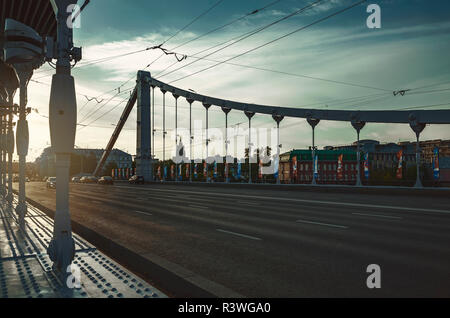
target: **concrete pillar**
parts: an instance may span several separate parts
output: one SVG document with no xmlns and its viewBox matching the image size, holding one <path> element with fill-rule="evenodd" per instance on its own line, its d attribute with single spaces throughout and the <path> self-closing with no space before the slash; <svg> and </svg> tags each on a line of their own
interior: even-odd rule
<svg viewBox="0 0 450 318">
<path fill-rule="evenodd" d="M 150 96 L 150 87 L 149 80 L 151 76 L 150 72 L 139 71 L 137 77 L 137 122 L 136 169 L 136 175 L 143 176 L 145 181 L 153 181 L 153 162 L 151 152 L 151 114 L 150 107 L 151 103 Z"/>
</svg>

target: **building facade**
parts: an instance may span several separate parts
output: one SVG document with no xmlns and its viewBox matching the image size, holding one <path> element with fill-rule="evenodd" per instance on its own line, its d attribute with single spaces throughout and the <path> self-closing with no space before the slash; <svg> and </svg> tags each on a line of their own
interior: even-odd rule
<svg viewBox="0 0 450 318">
<path fill-rule="evenodd" d="M 80 157 L 80 174 L 92 174 L 96 165 L 100 160 L 104 152 L 104 149 L 74 149 L 73 154 Z M 55 175 L 55 155 L 50 146 L 43 151 L 40 157 L 37 158 L 35 163 L 38 167 L 39 173 L 42 176 L 51 176 Z M 133 169 L 133 156 L 119 149 L 113 149 L 104 166 L 106 167 L 112 163 L 121 169 Z"/>
</svg>

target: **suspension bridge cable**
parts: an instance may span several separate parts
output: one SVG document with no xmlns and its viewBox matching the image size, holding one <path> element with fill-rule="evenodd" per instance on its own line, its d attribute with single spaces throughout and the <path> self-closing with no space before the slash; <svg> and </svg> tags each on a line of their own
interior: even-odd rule
<svg viewBox="0 0 450 318">
<path fill-rule="evenodd" d="M 198 74 L 211 69 L 225 63 L 247 54 L 255 51 L 261 48 L 283 39 L 288 37 L 294 34 L 304 30 L 319 23 L 327 20 L 333 17 L 343 13 L 367 1 L 368 0 L 362 0 L 333 13 L 311 23 L 307 25 L 297 29 L 282 36 L 275 38 L 275 39 L 258 46 L 254 48 L 232 57 L 226 60 L 203 69 L 187 75 L 172 81 L 168 84 L 174 83 L 187 78 Z"/>
<path fill-rule="evenodd" d="M 249 32 L 244 36 L 239 36 L 238 39 L 229 44 L 203 56 L 203 58 L 208 57 L 225 49 L 248 38 L 261 32 L 275 25 L 292 17 L 300 14 L 314 7 L 322 2 L 330 1 L 328 0 L 317 0 L 314 2 L 309 4 L 304 7 L 289 14 L 266 25 Z M 158 76 L 163 77 L 169 75 L 193 64 L 199 61 L 197 60 L 189 63 L 167 73 Z"/>
<path fill-rule="evenodd" d="M 170 40 L 174 38 L 180 33 L 185 30 L 190 26 L 200 19 L 202 17 L 211 11 L 216 7 L 224 1 L 222 0 L 218 0 L 213 6 L 209 8 L 205 11 L 195 18 L 190 22 L 179 30 L 174 34 L 164 41 L 162 44 L 163 45 L 170 41 Z M 148 66 L 149 67 L 155 63 L 157 61 L 165 55 L 163 54 L 161 54 L 161 55 L 151 62 Z"/>
<path fill-rule="evenodd" d="M 370 86 L 341 81 L 322 78 L 305 75 L 297 74 L 289 72 L 270 69 L 265 68 L 242 64 L 225 62 L 217 60 L 207 58 L 192 56 L 187 55 L 188 57 L 200 60 L 203 60 L 217 63 L 221 63 L 234 66 L 245 68 L 253 69 L 261 71 L 274 73 L 279 74 L 308 79 L 333 83 L 338 84 L 356 87 L 376 90 L 388 92 L 392 95 L 392 90 L 381 88 Z"/>
</svg>

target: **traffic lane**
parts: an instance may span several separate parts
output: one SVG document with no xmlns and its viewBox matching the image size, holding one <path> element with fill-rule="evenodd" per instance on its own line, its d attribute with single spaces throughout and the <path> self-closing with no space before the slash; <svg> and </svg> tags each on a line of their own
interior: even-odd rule
<svg viewBox="0 0 450 318">
<path fill-rule="evenodd" d="M 194 187 L 185 186 L 181 185 L 177 187 L 169 186 L 149 185 L 143 186 L 117 185 L 118 188 L 128 188 L 133 189 L 139 193 L 144 193 L 150 189 L 157 191 L 169 193 L 190 194 L 208 196 L 219 196 L 224 197 L 250 199 L 254 198 L 265 199 L 270 199 L 276 201 L 290 201 L 302 203 L 327 204 L 348 206 L 352 205 L 359 206 L 363 208 L 372 207 L 380 205 L 384 208 L 390 208 L 394 210 L 416 212 L 424 212 L 431 210 L 442 211 L 450 215 L 450 198 L 442 197 L 436 197 L 430 198 L 413 196 L 409 197 L 392 196 L 373 194 L 354 194 L 332 193 L 321 193 L 304 191 L 285 191 L 279 190 L 266 191 L 268 190 L 257 191 L 253 189 L 225 188 L 212 188 L 198 186 Z"/>
<path fill-rule="evenodd" d="M 351 242 L 355 240 L 361 242 L 367 247 L 372 246 L 371 250 L 384 249 L 385 254 L 390 253 L 399 260 L 408 259 L 422 253 L 424 259 L 434 263 L 432 256 L 448 254 L 448 250 L 442 248 L 442 240 L 450 241 L 448 233 L 449 228 L 448 224 L 440 234 L 434 229 L 427 231 L 421 229 L 417 230 L 410 224 L 402 222 L 395 222 L 400 219 L 385 215 L 381 219 L 376 214 L 376 219 L 372 220 L 373 214 L 363 213 L 362 217 L 358 216 L 354 220 L 353 213 L 345 210 L 343 214 L 329 208 L 330 217 L 335 217 L 339 214 L 339 220 L 335 219 L 331 220 L 310 216 L 299 219 L 301 212 L 298 208 L 293 212 L 297 213 L 281 220 L 275 211 L 271 214 L 279 219 L 266 219 L 260 218 L 261 211 L 251 214 L 251 208 L 235 206 L 225 207 L 221 206 L 193 205 L 183 201 L 183 205 L 176 205 L 173 198 L 166 200 L 160 197 L 158 200 L 150 199 L 149 204 L 151 203 L 155 206 L 161 206 L 164 217 L 188 219 L 195 222 L 205 222 L 211 226 L 219 223 L 225 227 L 237 229 L 239 226 L 240 233 L 254 233 L 253 237 L 270 235 L 273 240 L 287 240 L 282 244 L 290 244 L 293 240 L 300 239 L 304 241 L 310 239 L 316 243 L 314 236 L 321 231 L 327 231 L 328 227 L 335 228 L 350 228 L 352 230 L 341 236 Z M 297 232 L 302 225 L 304 227 L 303 231 L 306 236 L 299 236 Z M 305 211 L 309 214 L 324 212 L 317 209 L 313 213 L 310 207 Z M 195 216 L 188 213 L 192 211 L 196 211 Z M 394 241 L 385 240 L 390 236 Z M 325 244 L 329 243 L 325 240 Z"/>
<path fill-rule="evenodd" d="M 313 255 L 308 255 L 308 248 L 310 244 L 305 245 L 307 246 L 301 246 L 300 249 L 304 258 L 296 260 L 296 264 L 303 264 L 304 269 L 298 268 L 299 271 L 308 273 L 305 278 L 304 275 L 300 275 L 297 273 L 295 268 L 290 268 L 290 272 L 295 272 L 295 274 L 291 275 L 291 279 L 294 279 L 294 282 L 299 283 L 301 280 L 307 287 L 304 292 L 307 292 L 306 296 L 311 296 L 316 292 L 320 294 L 320 289 L 323 292 L 324 289 L 317 286 L 320 282 L 316 282 L 315 278 L 322 277 L 326 277 L 325 281 L 332 282 L 336 282 L 331 284 L 325 284 L 327 288 L 331 288 L 330 291 L 333 290 L 336 294 L 333 295 L 346 295 L 341 292 L 337 294 L 336 286 L 342 286 L 342 284 L 338 284 L 335 280 L 339 273 L 347 278 L 347 280 L 359 275 L 354 275 L 359 273 L 361 273 L 361 266 L 356 266 L 357 261 L 350 262 L 343 270 L 341 265 L 339 266 L 344 260 L 339 261 L 337 257 L 332 258 L 329 262 L 323 261 L 316 262 L 312 264 L 307 262 L 311 262 L 315 259 Z M 275 264 L 276 260 L 285 259 L 289 260 L 293 259 L 292 255 L 296 255 L 294 250 L 279 256 L 273 261 L 267 260 L 267 255 L 275 255 L 281 247 L 277 245 L 274 249 L 271 250 L 266 248 L 262 253 L 262 262 L 269 262 L 272 266 Z M 298 291 L 298 287 L 294 287 L 299 284 L 287 284 L 290 286 L 285 286 L 287 282 L 283 282 L 283 288 L 281 288 L 284 292 L 284 296 L 289 291 L 297 293 L 295 295 L 301 294 L 301 291 Z M 239 237 L 227 238 L 235 243 L 231 246 L 234 252 L 229 255 L 236 255 L 236 253 L 242 250 L 246 250 L 245 246 L 239 246 L 237 251 L 233 248 L 236 244 L 235 240 L 242 239 Z M 274 271 L 272 274 L 272 277 L 276 277 L 282 280 L 283 274 L 283 270 L 281 270 L 276 275 Z M 347 275 L 341 274 L 346 271 L 347 268 L 353 268 L 350 266 L 355 266 L 357 267 L 353 270 L 349 271 Z M 180 230 L 183 232 L 188 232 L 193 230 L 190 226 L 183 231 L 183 229 Z M 321 272 L 319 269 L 320 268 L 328 265 L 327 264 L 331 265 Z M 193 245 L 189 244 L 185 247 L 192 251 Z M 205 266 L 204 262 L 200 262 L 200 270 Z M 326 251 L 323 253 L 319 251 L 319 257 L 321 253 L 322 254 L 330 254 L 330 251 Z M 223 264 L 229 264 L 225 260 L 221 260 Z M 222 268 L 229 271 L 228 265 Z M 109 207 L 105 210 L 110 210 L 114 209 L 114 207 Z M 170 248 L 170 245 L 174 245 L 175 241 L 169 244 L 168 248 Z M 284 262 L 283 266 L 288 266 L 290 265 Z M 179 248 L 175 248 L 174 252 L 179 251 Z M 361 282 L 358 278 L 356 284 L 361 283 Z M 265 288 L 259 287 L 261 289 L 254 289 L 257 290 L 263 290 Z M 313 237 L 309 233 L 306 237 Z M 338 274 L 329 276 L 333 272 Z M 248 284 L 256 288 L 258 287 L 253 285 L 255 284 Z M 221 252 L 219 255 L 214 256 L 220 258 Z M 262 274 L 267 273 L 265 269 Z M 361 293 L 362 291 L 358 291 L 357 295 Z M 196 228 L 193 232 L 198 232 Z M 265 240 L 263 244 L 268 244 Z M 196 249 L 196 254 L 198 254 L 198 249 Z M 192 265 L 192 261 L 187 262 Z M 241 262 L 240 267 L 244 266 Z M 164 212 L 164 206 L 161 211 Z M 186 223 L 184 220 L 180 223 Z M 173 224 L 173 220 L 169 223 Z M 205 240 L 204 236 L 201 240 Z M 273 244 L 273 242 L 269 242 L 269 244 Z M 245 259 L 241 255 L 240 258 Z M 348 282 L 345 286 L 349 286 Z M 316 288 L 310 287 L 312 286 L 316 286 Z M 85 199 L 84 202 L 89 202 Z M 264 269 L 268 268 L 265 265 Z M 347 290 L 352 290 L 352 287 Z M 209 250 L 209 257 L 211 253 Z M 107 219 L 110 219 L 109 215 Z M 227 234 L 226 232 L 221 234 Z M 211 247 L 207 247 L 208 250 Z M 187 255 L 187 256 L 189 260 L 189 255 Z M 311 277 L 309 281 L 308 280 L 309 277 Z M 270 278 L 269 281 L 273 281 Z M 184 241 L 185 237 L 182 238 Z M 255 257 L 257 255 L 252 255 Z M 304 263 L 306 259 L 306 264 Z M 80 202 L 83 202 L 81 199 Z M 317 246 L 315 246 L 317 250 Z M 357 258 L 360 259 L 360 257 Z M 277 284 L 280 285 L 280 283 Z"/>
<path fill-rule="evenodd" d="M 418 249 L 419 243 L 423 245 L 423 241 L 416 242 L 415 243 L 413 239 L 417 236 L 413 234 L 414 235 L 410 235 L 407 239 L 410 240 L 408 241 L 413 240 L 414 245 L 409 247 L 410 251 L 406 251 L 406 255 L 402 255 L 398 253 L 398 249 L 391 254 L 396 255 L 397 253 L 397 261 L 400 260 L 407 260 L 412 257 L 416 257 L 417 253 L 416 250 Z M 397 236 L 396 243 L 392 244 L 392 242 L 385 242 L 386 248 L 388 248 L 394 246 L 394 250 L 399 248 L 398 244 L 399 240 Z M 433 245 L 429 245 L 431 246 L 427 246 L 425 250 L 429 250 L 432 254 L 440 251 L 433 251 Z M 375 241 L 376 245 L 380 245 L 383 241 L 383 239 L 381 240 Z M 292 237 L 288 237 L 288 241 L 292 241 L 293 239 Z M 167 207 L 167 204 L 163 202 L 159 202 L 166 205 L 164 206 Z M 309 237 L 313 236 L 311 234 L 307 236 Z M 367 249 L 367 242 L 365 242 L 366 247 Z M 260 230 L 260 226 L 258 226 L 258 229 Z M 363 234 L 365 232 L 364 228 L 363 230 Z M 383 215 L 384 218 L 387 215 Z M 244 231 L 240 231 L 244 233 L 246 232 Z M 427 259 L 427 256 L 423 258 Z M 279 236 L 279 233 L 276 235 Z M 318 224 L 316 225 L 320 225 L 322 224 Z M 408 247 L 407 245 L 404 247 Z M 373 251 L 373 247 L 371 250 Z M 383 248 L 382 246 L 381 251 Z M 154 201 L 153 204 L 155 204 Z M 366 216 L 366 214 L 363 215 Z M 203 220 L 203 218 L 200 219 Z M 180 208 L 182 207 L 177 207 Z M 378 247 L 380 250 L 379 246 Z M 386 255 L 386 250 L 385 253 Z M 416 262 L 417 264 L 417 259 Z"/>
<path fill-rule="evenodd" d="M 282 208 L 277 204 L 272 201 L 264 202 L 244 202 L 238 201 L 226 204 L 228 202 L 220 203 L 217 199 L 191 196 L 164 194 L 160 194 L 152 192 L 144 194 L 145 196 L 138 194 L 131 195 L 119 194 L 112 199 L 119 204 L 124 203 L 135 205 L 145 201 L 149 204 L 178 204 L 200 208 L 209 209 L 214 208 L 215 211 L 223 211 L 227 213 L 223 216 L 229 218 L 235 215 L 242 216 L 244 212 L 247 215 L 257 217 L 274 217 L 289 220 L 293 218 L 307 215 L 309 218 L 322 218 L 320 217 L 333 218 L 324 220 L 318 219 L 317 222 L 330 222 L 334 224 L 349 222 L 354 222 L 346 225 L 354 226 L 356 222 L 365 221 L 370 225 L 376 226 L 380 224 L 385 228 L 389 230 L 390 224 L 399 224 L 400 228 L 392 228 L 396 231 L 414 231 L 416 227 L 424 233 L 417 232 L 418 235 L 423 234 L 433 235 L 442 230 L 439 235 L 447 235 L 450 224 L 450 217 L 438 215 L 425 216 L 418 213 L 406 215 L 389 211 L 376 211 L 366 210 L 362 211 L 357 207 L 351 207 L 341 210 L 336 210 L 335 207 L 325 206 L 316 206 L 312 205 L 306 206 L 290 203 L 283 203 Z M 77 190 L 82 192 L 86 191 L 85 195 L 90 195 L 86 188 Z M 390 221 L 399 221 L 393 223 Z"/>
</svg>

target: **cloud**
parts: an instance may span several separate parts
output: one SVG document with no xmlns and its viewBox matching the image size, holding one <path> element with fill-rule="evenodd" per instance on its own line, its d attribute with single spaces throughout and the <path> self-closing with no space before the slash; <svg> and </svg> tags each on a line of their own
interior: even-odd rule
<svg viewBox="0 0 450 318">
<path fill-rule="evenodd" d="M 440 31 L 450 29 L 450 23 L 436 23 L 411 27 L 389 28 L 374 32 L 362 28 L 318 26 L 232 61 L 237 63 L 327 79 L 383 88 L 390 90 L 423 86 L 450 80 L 449 68 L 450 63 L 443 53 L 450 49 L 449 35 Z M 214 69 L 178 82 L 177 86 L 215 97 L 251 103 L 297 107 L 316 104 L 312 107 L 335 109 L 397 109 L 414 106 L 450 102 L 450 93 L 422 94 L 394 98 L 392 93 L 261 71 L 229 65 L 222 65 Z M 141 69 L 162 55 L 160 50 L 150 50 L 74 70 L 78 93 L 90 96 L 96 96 L 117 87 L 125 81 L 130 81 L 123 88 L 133 87 L 137 70 Z M 85 46 L 84 51 L 84 63 L 147 48 L 160 43 L 177 30 L 166 28 L 160 32 L 148 33 L 137 37 Z M 77 134 L 77 145 L 104 148 L 115 128 L 110 124 L 117 123 L 125 103 L 94 124 L 105 128 L 85 128 Z M 355 133 L 347 123 L 323 122 L 318 127 L 317 142 L 320 147 L 333 144 L 342 144 L 355 141 Z M 219 61 L 234 56 L 290 31 L 292 26 L 284 25 L 278 28 L 265 31 L 210 57 Z M 301 119 L 286 119 L 282 125 L 291 126 L 282 130 L 283 150 L 308 146 L 311 142 L 310 127 Z M 385 141 L 410 140 L 414 137 L 409 127 L 402 125 L 368 125 L 362 132 L 366 137 Z M 240 27 L 229 27 L 222 32 L 208 36 L 175 51 L 190 55 L 237 36 L 247 30 Z M 45 147 L 49 141 L 48 121 L 34 116 L 30 119 L 31 143 L 34 148 Z M 48 111 L 49 87 L 31 83 L 30 88 L 30 102 L 44 114 Z M 201 61 L 160 79 L 168 82 L 215 64 L 208 61 Z M 118 140 L 117 147 L 135 152 L 135 132 L 126 129 Z M 424 131 L 423 138 L 450 138 L 449 126 L 430 126 Z M 156 75 L 175 62 L 174 56 L 163 56 L 150 67 L 151 74 Z M 116 92 L 110 92 L 101 98 L 114 100 L 88 120 L 94 119 L 117 105 L 126 95 L 114 97 Z M 168 43 L 167 48 L 173 48 L 199 35 L 193 32 L 184 32 Z M 180 101 L 179 124 L 186 126 L 189 119 L 186 101 Z M 224 116 L 218 111 L 210 118 L 212 127 L 224 126 Z M 102 106 L 91 101 L 81 113 L 80 120 Z M 254 121 L 262 125 L 273 126 L 273 120 L 268 116 L 257 116 Z M 246 122 L 246 118 L 241 113 L 231 112 L 230 123 Z M 174 108 L 167 108 L 167 127 L 174 127 Z M 204 120 L 204 111 L 200 105 L 194 105 L 194 117 Z M 156 125 L 160 128 L 162 121 L 161 106 L 157 106 Z M 134 128 L 136 117 L 134 111 L 126 127 Z M 155 104 L 162 105 L 161 93 L 156 92 Z M 83 96 L 78 96 L 79 109 L 87 102 Z M 276 16 L 283 12 L 271 9 L 266 14 Z M 177 64 L 171 70 L 191 62 L 191 57 L 185 62 Z M 163 147 L 158 134 L 156 149 Z M 173 99 L 169 96 L 167 100 L 168 105 L 173 106 Z M 361 97 L 350 101 L 339 101 L 351 97 Z M 334 1 L 332 6 L 339 6 L 343 1 Z M 248 28 L 253 27 L 252 22 L 248 22 Z"/>
</svg>

